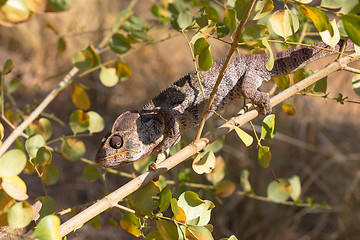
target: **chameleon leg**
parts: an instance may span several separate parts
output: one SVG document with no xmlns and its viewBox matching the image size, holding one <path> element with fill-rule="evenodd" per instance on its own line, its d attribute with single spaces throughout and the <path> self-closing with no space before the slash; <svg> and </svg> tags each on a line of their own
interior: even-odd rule
<svg viewBox="0 0 360 240">
<path fill-rule="evenodd" d="M 250 75 L 246 73 L 243 79 L 242 78 L 241 90 L 244 97 L 251 100 L 253 104 L 256 104 L 261 114 L 266 115 L 270 114 L 272 110 L 270 102 L 270 98 L 268 94 L 266 93 L 261 92 L 257 90 L 258 86 L 262 83 L 262 78 L 254 74 Z"/>
</svg>

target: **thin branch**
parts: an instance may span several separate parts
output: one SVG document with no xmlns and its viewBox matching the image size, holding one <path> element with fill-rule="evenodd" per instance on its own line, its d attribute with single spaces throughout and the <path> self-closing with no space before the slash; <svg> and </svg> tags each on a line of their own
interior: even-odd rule
<svg viewBox="0 0 360 240">
<path fill-rule="evenodd" d="M 196 140 L 178 152 L 157 165 L 157 170 L 155 171 L 147 172 L 135 178 L 108 195 L 77 215 L 60 225 L 60 233 L 62 237 L 78 228 L 91 219 L 104 211 L 117 205 L 119 201 L 123 200 L 127 196 L 149 182 L 156 177 L 164 173 L 198 152 L 205 147 L 219 138 L 233 130 L 233 124 L 237 126 L 243 125 L 258 116 L 258 111 L 254 109 L 245 113 L 242 109 L 237 117 L 233 117 L 229 122 L 231 123 L 226 123 L 217 128 L 216 130 L 204 137 Z M 351 57 L 345 57 L 337 61 L 332 63 L 312 75 L 271 98 L 271 102 L 272 106 L 276 106 L 283 101 L 291 97 L 312 84 L 331 73 L 342 69 L 342 67 L 356 60 Z"/>
<path fill-rule="evenodd" d="M 208 116 L 210 108 L 214 100 L 222 79 L 224 75 L 225 71 L 230 60 L 238 45 L 238 43 L 241 33 L 250 14 L 250 12 L 253 7 L 255 3 L 255 0 L 251 0 L 251 1 L 248 5 L 248 6 L 240 23 L 237 28 L 234 36 L 234 40 L 232 42 L 231 47 L 227 55 L 222 67 L 220 71 L 216 82 L 208 100 L 204 108 L 200 122 L 195 136 L 194 141 L 200 138 L 203 129 Z"/>
</svg>

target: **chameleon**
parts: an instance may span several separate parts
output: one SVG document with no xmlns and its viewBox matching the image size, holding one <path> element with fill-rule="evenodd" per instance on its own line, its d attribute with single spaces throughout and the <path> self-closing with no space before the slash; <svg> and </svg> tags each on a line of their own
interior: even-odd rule
<svg viewBox="0 0 360 240">
<path fill-rule="evenodd" d="M 225 59 L 216 60 L 208 71 L 198 71 L 205 99 L 202 94 L 200 85 L 195 71 L 188 73 L 159 94 L 148 103 L 139 111 L 128 111 L 120 115 L 115 121 L 110 132 L 103 139 L 94 161 L 104 167 L 119 167 L 133 162 L 149 155 L 154 152 L 163 153 L 180 140 L 182 132 L 199 124 L 204 108 L 214 86 L 220 70 Z M 322 42 L 315 43 L 310 46 L 302 46 L 274 54 L 274 64 L 272 69 L 268 70 L 265 65 L 269 58 L 269 54 L 245 54 L 233 56 L 229 62 L 215 98 L 210 108 L 213 111 L 219 111 L 235 99 L 240 97 L 251 100 L 252 104 L 256 106 L 261 114 L 266 115 L 270 114 L 272 110 L 269 94 L 257 90 L 264 81 L 268 81 L 273 77 L 277 77 L 289 74 L 316 60 L 335 53 L 326 49 L 338 51 L 345 42 L 341 39 L 338 44 L 333 48 Z M 354 43 L 349 40 L 345 43 L 345 50 L 354 50 Z M 214 114 L 210 112 L 208 117 Z"/>
</svg>

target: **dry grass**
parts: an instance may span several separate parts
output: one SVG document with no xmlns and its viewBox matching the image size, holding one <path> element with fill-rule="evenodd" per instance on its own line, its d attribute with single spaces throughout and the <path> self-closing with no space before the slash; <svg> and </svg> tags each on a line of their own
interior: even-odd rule
<svg viewBox="0 0 360 240">
<path fill-rule="evenodd" d="M 216 239 L 234 234 L 241 239 L 354 239 L 359 235 L 360 205 L 359 184 L 360 150 L 359 146 L 360 134 L 359 126 L 360 107 L 356 104 L 342 104 L 320 98 L 297 96 L 288 101 L 294 104 L 297 111 L 296 116 L 288 117 L 279 109 L 275 109 L 278 127 L 278 132 L 312 145 L 315 149 L 298 147 L 291 141 L 274 140 L 266 143 L 271 146 L 273 156 L 272 165 L 278 177 L 289 177 L 296 174 L 300 177 L 302 184 L 302 198 L 312 197 L 319 203 L 325 201 L 332 207 L 332 211 L 321 211 L 291 207 L 259 201 L 236 195 L 231 196 L 220 202 L 214 199 L 216 206 L 213 213 L 211 222 L 215 227 L 214 234 Z M 122 2 L 90 0 L 92 1 L 75 1 L 69 12 L 54 14 L 37 15 L 30 21 L 12 28 L 0 27 L 0 64 L 4 63 L 7 58 L 12 58 L 15 62 L 14 76 L 18 76 L 22 83 L 32 89 L 35 83 L 42 86 L 36 97 L 40 100 L 57 84 L 60 78 L 46 79 L 51 75 L 63 72 L 71 66 L 71 57 L 73 53 L 89 44 L 95 44 L 107 33 L 118 11 L 127 5 Z M 138 109 L 161 90 L 192 69 L 192 62 L 186 42 L 178 33 L 172 31 L 173 37 L 169 40 L 148 46 L 128 56 L 123 60 L 132 66 L 133 75 L 129 80 L 109 89 L 102 86 L 98 79 L 98 71 L 79 80 L 91 88 L 89 92 L 92 102 L 92 110 L 100 112 L 106 121 L 106 128 L 109 129 L 114 119 L 125 110 Z M 60 182 L 56 185 L 47 188 L 49 194 L 58 202 L 57 210 L 91 202 L 102 197 L 105 192 L 114 190 L 128 180 L 118 176 L 108 176 L 106 187 L 100 181 L 90 184 L 81 177 L 83 163 L 70 163 L 57 155 L 53 161 L 60 171 Z M 233 133 L 227 136 L 226 144 L 221 153 L 228 165 L 226 178 L 238 184 L 240 171 L 245 168 L 251 172 L 250 180 L 256 193 L 265 196 L 267 184 L 273 180 L 271 172 L 258 166 L 255 146 L 246 149 Z M 68 238 L 70 239 L 107 239 L 132 238 L 120 227 L 111 227 L 107 226 L 102 229 L 93 229 L 87 225 Z M 352 74 L 341 72 L 329 76 L 329 87 L 330 95 L 336 97 L 339 91 L 351 99 L 359 101 L 359 97 L 352 92 L 350 80 Z M 47 112 L 53 112 L 67 123 L 70 113 L 76 109 L 69 101 L 70 90 L 66 90 L 47 108 Z M 40 187 L 40 180 L 34 176 L 24 176 L 29 189 L 29 194 L 33 198 L 44 194 Z M 59 54 L 56 50 L 57 35 L 49 28 L 45 26 L 50 22 L 66 39 L 68 46 L 66 52 Z M 84 140 L 88 149 L 85 157 L 93 159 L 103 133 Z M 153 24 L 153 19 L 149 11 L 149 3 L 140 2 L 134 10 Z M 228 47 L 223 44 L 213 41 L 212 49 L 216 58 L 225 57 Z M 21 92 L 15 96 L 20 107 L 25 105 L 34 96 L 29 93 Z M 65 129 L 54 123 L 56 137 L 71 133 L 69 128 Z M 186 163 L 167 174 L 167 178 L 176 180 L 178 171 L 189 165 Z M 231 106 L 223 113 L 230 117 L 239 107 L 239 103 Z M 167 32 L 158 32 L 154 29 L 153 37 L 157 40 L 167 36 Z M 111 213 L 100 215 L 104 223 L 110 215 L 115 215 L 115 210 Z M 213 118 L 206 126 L 215 126 L 220 119 Z M 189 141 L 194 133 L 189 131 L 184 138 Z M 197 181 L 205 181 L 203 176 L 196 176 Z M 209 197 L 206 192 L 200 191 L 204 198 Z M 131 166 L 120 170 L 133 171 Z M 325 64 L 332 59 L 325 59 L 320 62 Z M 317 70 L 317 63 L 311 66 Z M 261 118 L 255 122 L 261 124 Z M 119 214 L 114 218 L 119 220 Z"/>
</svg>

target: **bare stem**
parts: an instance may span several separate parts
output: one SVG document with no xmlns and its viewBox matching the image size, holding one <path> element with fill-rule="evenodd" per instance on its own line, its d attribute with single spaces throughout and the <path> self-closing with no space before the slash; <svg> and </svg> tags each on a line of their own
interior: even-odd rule
<svg viewBox="0 0 360 240">
<path fill-rule="evenodd" d="M 232 56 L 238 45 L 238 42 L 242 31 L 249 16 L 251 10 L 255 3 L 255 0 L 251 0 L 251 1 L 248 6 L 240 23 L 237 28 L 235 34 L 234 39 L 232 42 L 231 47 L 228 53 L 221 69 L 218 76 L 217 80 L 204 109 L 202 115 L 194 140 L 194 141 L 200 138 L 203 129 L 207 118 L 208 117 L 210 108 L 215 98 L 220 84 L 223 77 L 228 64 Z"/>
</svg>

